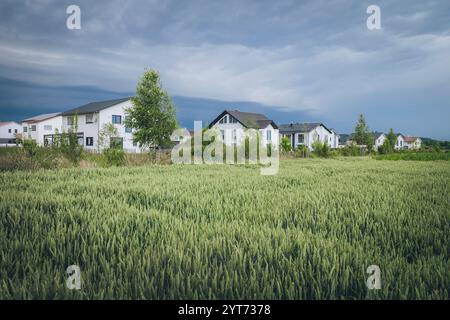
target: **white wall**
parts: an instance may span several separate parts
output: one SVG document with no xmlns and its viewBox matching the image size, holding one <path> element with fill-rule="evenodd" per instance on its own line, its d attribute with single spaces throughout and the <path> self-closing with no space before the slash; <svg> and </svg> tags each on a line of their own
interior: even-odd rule
<svg viewBox="0 0 450 320">
<path fill-rule="evenodd" d="M 27 133 L 23 128 L 23 139 L 31 139 L 36 141 L 39 145 L 44 146 L 44 135 L 52 135 L 57 132 L 62 133 L 62 116 L 57 116 L 52 118 L 51 118 L 38 122 L 22 122 L 22 127 L 27 127 Z M 37 126 L 35 131 L 32 130 L 33 126 Z"/>
<path fill-rule="evenodd" d="M 385 140 L 386 140 L 386 138 L 385 134 L 380 135 L 377 139 L 375 139 L 374 144 L 374 148 L 376 151 L 379 147 L 383 145 Z"/>
<path fill-rule="evenodd" d="M 403 136 L 399 135 L 398 137 L 397 135 L 397 140 L 394 148 L 397 150 L 402 149 L 405 147 L 405 142 Z"/>
<path fill-rule="evenodd" d="M 9 140 L 15 140 L 17 134 L 22 134 L 22 129 L 21 125 L 15 122 L 10 122 L 4 124 L 0 126 L 0 143 L 8 143 Z"/>
<path fill-rule="evenodd" d="M 229 146 L 235 143 L 239 145 L 244 142 L 245 136 L 245 132 L 246 128 L 239 122 L 235 123 L 219 123 L 220 119 L 211 127 L 218 130 L 223 131 L 224 137 L 224 144 Z M 278 146 L 279 140 L 279 134 L 278 129 L 275 129 L 270 123 L 265 129 L 259 129 L 259 134 L 261 138 L 261 143 L 265 145 L 270 143 Z M 271 139 L 267 141 L 267 131 L 271 131 Z M 237 137 L 234 140 L 234 134 Z"/>
<path fill-rule="evenodd" d="M 105 124 L 111 124 L 113 115 L 121 116 L 121 124 L 114 124 L 114 125 L 118 131 L 118 137 L 123 137 L 123 148 L 125 152 L 132 153 L 139 153 L 143 151 L 139 146 L 133 146 L 133 136 L 132 132 L 125 132 L 124 119 L 125 121 L 125 110 L 132 106 L 131 101 L 127 99 L 127 101 L 117 104 L 92 114 L 93 116 L 93 123 L 86 123 L 86 114 L 81 114 L 77 115 L 77 124 L 78 126 L 77 131 L 79 134 L 83 134 L 83 140 L 82 145 L 86 150 L 97 151 L 103 147 L 101 145 L 99 149 L 99 135 Z M 63 123 L 63 128 L 65 132 L 68 132 L 70 126 L 67 119 L 71 116 L 64 116 Z M 93 139 L 93 146 L 88 146 L 86 145 L 88 137 Z"/>
</svg>

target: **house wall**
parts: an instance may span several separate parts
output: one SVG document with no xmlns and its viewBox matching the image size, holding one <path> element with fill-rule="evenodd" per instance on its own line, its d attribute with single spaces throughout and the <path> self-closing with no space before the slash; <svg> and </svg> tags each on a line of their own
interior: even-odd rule
<svg viewBox="0 0 450 320">
<path fill-rule="evenodd" d="M 405 146 L 405 144 L 404 137 L 400 135 L 398 137 L 397 135 L 397 140 L 394 148 L 397 150 L 403 149 Z"/>
<path fill-rule="evenodd" d="M 51 118 L 38 122 L 22 122 L 23 138 L 26 139 L 31 139 L 36 141 L 39 146 L 44 146 L 44 135 L 52 135 L 57 132 L 62 133 L 62 116 L 58 116 Z M 32 127 L 35 125 L 36 127 L 36 131 L 32 131 Z M 27 132 L 25 132 L 24 127 L 27 127 Z"/>
<path fill-rule="evenodd" d="M 245 136 L 245 132 L 246 128 L 239 122 L 235 123 L 219 123 L 220 119 L 211 127 L 218 130 L 223 130 L 224 136 L 224 143 L 229 146 L 235 143 L 239 145 L 244 142 Z M 272 143 L 273 144 L 279 144 L 279 135 L 278 130 L 274 128 L 270 123 L 265 129 L 259 129 L 259 134 L 261 138 L 261 143 L 266 144 Z M 267 131 L 271 131 L 271 139 L 267 141 Z M 233 136 L 234 134 L 234 130 L 236 130 L 236 140 Z"/>
<path fill-rule="evenodd" d="M 0 126 L 0 143 L 3 144 L 13 144 L 15 143 L 16 135 L 18 134 L 22 134 L 22 129 L 21 125 L 15 122 L 10 122 Z"/>
<path fill-rule="evenodd" d="M 133 143 L 133 136 L 132 132 L 125 132 L 124 119 L 125 121 L 125 110 L 132 106 L 131 101 L 129 100 L 123 102 L 99 111 L 100 112 L 93 113 L 93 123 L 86 123 L 86 118 L 87 114 L 83 114 L 77 115 L 77 124 L 78 126 L 77 131 L 79 134 L 83 134 L 83 140 L 82 145 L 87 150 L 96 151 L 101 150 L 103 146 L 99 146 L 99 136 L 100 132 L 106 124 L 112 123 L 112 116 L 114 115 L 121 116 L 121 124 L 114 124 L 118 131 L 118 137 L 123 138 L 123 148 L 125 152 L 132 153 L 139 153 L 143 151 L 138 145 L 134 146 Z M 65 132 L 69 131 L 70 126 L 67 119 L 71 116 L 64 116 L 63 125 Z M 86 146 L 87 138 L 93 138 L 93 146 Z"/>
<path fill-rule="evenodd" d="M 374 145 L 374 149 L 376 150 L 381 146 L 383 145 L 385 140 L 386 140 L 386 136 L 383 134 L 381 135 L 376 139 L 375 138 Z"/>
</svg>

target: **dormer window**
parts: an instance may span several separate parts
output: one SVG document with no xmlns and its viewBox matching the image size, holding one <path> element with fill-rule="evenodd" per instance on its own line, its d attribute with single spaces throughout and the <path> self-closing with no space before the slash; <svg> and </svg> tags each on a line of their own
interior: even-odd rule
<svg viewBox="0 0 450 320">
<path fill-rule="evenodd" d="M 227 124 L 228 122 L 228 115 L 226 115 L 218 122 L 222 124 Z"/>
</svg>

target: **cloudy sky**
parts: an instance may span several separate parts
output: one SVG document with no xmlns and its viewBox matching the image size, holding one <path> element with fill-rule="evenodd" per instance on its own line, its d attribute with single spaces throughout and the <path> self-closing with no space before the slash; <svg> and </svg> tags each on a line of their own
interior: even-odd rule
<svg viewBox="0 0 450 320">
<path fill-rule="evenodd" d="M 216 113 L 226 108 L 265 113 L 279 123 L 313 121 L 322 122 L 344 133 L 351 132 L 359 113 L 364 113 L 372 130 L 386 131 L 391 127 L 402 133 L 450 140 L 450 1 L 403 0 L 391 1 L 370 0 L 284 1 L 148 0 L 69 1 L 57 0 L 0 0 L 0 120 L 19 120 L 38 113 L 65 110 L 92 101 L 120 97 L 133 94 L 137 80 L 146 68 L 157 69 L 161 74 L 164 86 L 173 97 L 181 125 L 191 127 L 194 119 L 211 120 Z M 66 26 L 66 7 L 76 3 L 81 9 L 81 30 L 68 30 Z M 374 3 L 381 8 L 381 30 L 368 30 L 366 8 Z"/>
</svg>

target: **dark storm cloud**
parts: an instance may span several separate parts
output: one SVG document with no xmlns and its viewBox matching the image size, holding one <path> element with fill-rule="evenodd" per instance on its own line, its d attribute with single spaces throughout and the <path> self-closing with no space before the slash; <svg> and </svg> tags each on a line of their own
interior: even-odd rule
<svg viewBox="0 0 450 320">
<path fill-rule="evenodd" d="M 450 138 L 450 130 L 443 119 L 449 116 L 450 56 L 450 1 L 245 1 L 64 1 L 56 0 L 16 1 L 2 0 L 0 4 L 0 53 L 1 93 L 0 118 L 17 114 L 63 107 L 79 101 L 96 100 L 133 91 L 138 78 L 145 68 L 154 68 L 160 71 L 166 87 L 173 96 L 196 97 L 199 110 L 216 110 L 221 101 L 245 101 L 265 112 L 285 112 L 296 113 L 299 122 L 310 118 L 328 122 L 342 131 L 350 131 L 358 112 L 365 112 L 373 129 L 386 130 L 391 126 L 406 133 Z M 80 5 L 82 13 L 82 29 L 74 31 L 66 29 L 66 7 L 71 4 Z M 374 3 L 381 7 L 382 30 L 370 31 L 366 28 L 366 7 Z M 30 83 L 40 88 L 33 91 L 20 87 L 19 83 Z M 194 111 L 193 103 L 186 98 L 178 103 Z M 43 94 L 43 88 L 61 88 Z M 251 108 L 241 102 L 238 106 Z"/>
</svg>

